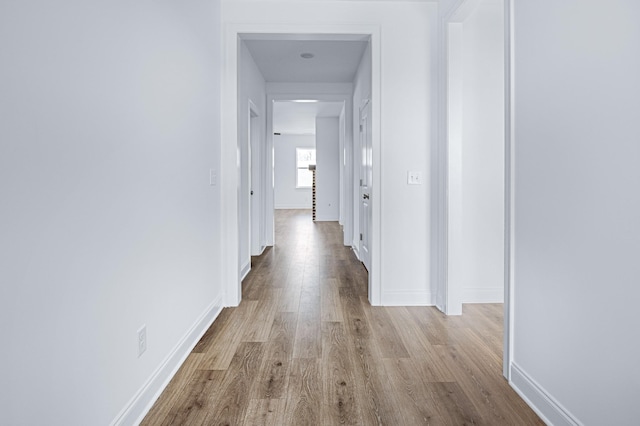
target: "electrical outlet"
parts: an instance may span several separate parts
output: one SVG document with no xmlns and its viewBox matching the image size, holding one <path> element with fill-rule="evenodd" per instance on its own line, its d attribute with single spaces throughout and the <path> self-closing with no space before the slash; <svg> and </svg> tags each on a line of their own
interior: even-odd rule
<svg viewBox="0 0 640 426">
<path fill-rule="evenodd" d="M 147 334 L 146 325 L 143 325 L 138 331 L 137 333 L 138 337 L 138 357 L 139 357 L 146 351 L 147 347 Z"/>
</svg>

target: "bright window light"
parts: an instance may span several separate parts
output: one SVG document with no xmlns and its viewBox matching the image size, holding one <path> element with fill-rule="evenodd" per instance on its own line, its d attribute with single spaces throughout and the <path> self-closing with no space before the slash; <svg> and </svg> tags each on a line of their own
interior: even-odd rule
<svg viewBox="0 0 640 426">
<path fill-rule="evenodd" d="M 309 165 L 316 165 L 316 152 L 315 148 L 296 148 L 296 188 L 312 188 L 313 174 L 309 169 Z"/>
</svg>

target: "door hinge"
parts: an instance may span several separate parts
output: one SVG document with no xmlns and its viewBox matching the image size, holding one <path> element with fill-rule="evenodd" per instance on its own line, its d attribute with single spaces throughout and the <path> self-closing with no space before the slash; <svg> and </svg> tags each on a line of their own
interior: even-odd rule
<svg viewBox="0 0 640 426">
<path fill-rule="evenodd" d="M 359 131 L 362 132 L 363 130 L 363 126 L 361 123 L 359 126 Z"/>
<path fill-rule="evenodd" d="M 364 185 L 363 184 L 363 180 L 361 178 L 360 180 L 360 186 Z"/>
<path fill-rule="evenodd" d="M 363 239 L 363 235 L 364 234 L 360 233 L 360 241 L 364 240 Z"/>
</svg>

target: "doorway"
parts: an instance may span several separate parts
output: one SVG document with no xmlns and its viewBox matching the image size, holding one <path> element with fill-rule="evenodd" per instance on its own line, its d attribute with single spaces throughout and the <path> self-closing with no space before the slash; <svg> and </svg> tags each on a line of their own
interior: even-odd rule
<svg viewBox="0 0 640 426">
<path fill-rule="evenodd" d="M 510 164 L 509 103 L 508 0 L 464 0 L 444 20 L 444 42 L 446 89 L 444 118 L 443 122 L 446 158 L 441 177 L 446 184 L 445 243 L 441 248 L 444 252 L 444 298 L 440 306 L 448 315 L 461 315 L 463 303 L 504 303 L 504 374 L 508 372 L 510 323 L 509 287 L 510 279 L 510 231 L 511 197 L 510 190 L 511 168 Z"/>
<path fill-rule="evenodd" d="M 474 7 L 460 11 L 448 25 L 448 112 L 447 132 L 448 138 L 448 230 L 448 273 L 449 281 L 448 314 L 461 314 L 462 303 L 502 303 L 504 296 L 504 210 L 505 148 L 504 62 L 503 4 L 497 0 L 474 2 Z"/>
<path fill-rule="evenodd" d="M 223 102 L 230 107 L 223 109 L 222 128 L 222 176 L 227 178 L 221 180 L 223 196 L 236 197 L 238 181 L 232 178 L 238 175 L 231 170 L 243 160 L 238 161 L 235 147 L 231 143 L 238 138 L 238 115 L 233 113 L 238 107 L 238 47 L 243 39 L 303 39 L 358 41 L 366 41 L 371 47 L 371 118 L 372 182 L 379 181 L 379 171 L 375 167 L 376 155 L 379 150 L 380 140 L 379 122 L 380 110 L 378 102 L 380 87 L 379 27 L 373 26 L 332 26 L 314 28 L 314 34 L 308 34 L 303 26 L 294 32 L 290 25 L 284 29 L 277 25 L 262 24 L 254 26 L 228 26 L 225 36 L 225 83 L 223 87 Z M 326 92 L 318 89 L 319 84 L 279 86 L 274 83 L 272 87 L 286 87 L 281 90 L 270 90 L 267 94 L 267 128 L 265 144 L 265 164 L 271 165 L 273 161 L 273 146 L 270 111 L 270 103 L 278 97 L 293 99 L 313 93 L 329 98 L 341 95 L 340 91 Z M 380 210 L 379 199 L 379 186 L 372 185 L 371 198 L 370 269 L 371 290 L 370 299 L 372 304 L 379 304 L 380 297 L 379 278 L 379 266 L 376 249 L 380 236 L 378 231 Z M 232 265 L 238 265 L 237 251 L 229 250 L 224 252 L 225 260 L 222 273 L 225 286 L 225 306 L 237 306 L 241 297 L 239 272 Z M 223 207 L 223 246 L 232 247 L 239 244 L 238 237 L 241 225 L 236 202 Z M 343 185 L 349 192 L 343 197 L 352 200 L 354 207 L 359 195 L 353 191 L 355 159 L 352 143 L 344 147 L 342 151 L 343 165 L 348 172 L 343 175 Z M 266 196 L 266 246 L 273 243 L 273 229 L 272 220 L 269 216 L 273 211 L 273 173 L 265 172 Z M 357 209 L 352 209 L 349 215 L 345 215 L 345 226 L 355 231 L 355 214 Z M 352 114 L 347 107 L 347 115 Z M 348 118 L 345 124 L 350 125 Z"/>
<path fill-rule="evenodd" d="M 299 209 L 314 210 L 313 221 L 334 221 L 342 224 L 343 236 L 347 233 L 344 227 L 345 221 L 341 215 L 343 198 L 345 191 L 345 179 L 346 169 L 343 156 L 346 134 L 340 130 L 340 122 L 344 122 L 345 106 L 349 94 L 344 94 L 331 101 L 317 99 L 310 96 L 303 99 L 279 99 L 269 103 L 271 109 L 273 133 L 272 139 L 274 156 L 273 169 L 266 172 L 274 175 L 274 205 L 276 210 L 289 209 Z M 314 182 L 314 172 L 309 169 L 310 164 L 316 167 Z"/>
</svg>

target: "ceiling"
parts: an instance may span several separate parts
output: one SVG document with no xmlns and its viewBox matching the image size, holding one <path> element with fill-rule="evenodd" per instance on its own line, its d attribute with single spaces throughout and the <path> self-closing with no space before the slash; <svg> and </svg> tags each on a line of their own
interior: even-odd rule
<svg viewBox="0 0 640 426">
<path fill-rule="evenodd" d="M 322 82 L 327 83 L 344 83 L 353 81 L 359 64 L 368 42 L 359 40 L 268 40 L 256 39 L 250 40 L 244 39 L 246 45 L 267 82 L 308 83 Z M 304 53 L 310 53 L 315 56 L 310 59 L 304 59 L 300 55 Z"/>
<path fill-rule="evenodd" d="M 266 82 L 279 83 L 351 83 L 354 79 L 359 65 L 369 41 L 361 36 L 347 38 L 335 39 L 324 36 L 314 36 L 303 39 L 285 35 L 253 35 L 242 38 Z M 315 134 L 315 117 L 338 117 L 343 107 L 343 102 L 314 102 L 306 103 L 287 101 L 276 101 L 273 107 L 273 132 L 284 134 Z M 305 53 L 313 54 L 313 58 L 307 59 L 300 56 Z"/>
<path fill-rule="evenodd" d="M 343 107 L 343 102 L 334 102 L 324 101 L 320 102 L 304 103 L 289 101 L 275 101 L 273 107 L 273 129 L 274 133 L 289 134 L 315 134 L 315 121 L 316 117 L 338 117 Z"/>
</svg>

